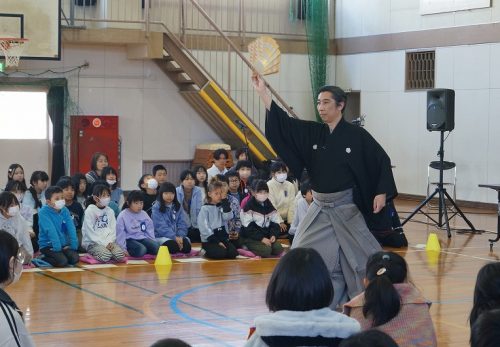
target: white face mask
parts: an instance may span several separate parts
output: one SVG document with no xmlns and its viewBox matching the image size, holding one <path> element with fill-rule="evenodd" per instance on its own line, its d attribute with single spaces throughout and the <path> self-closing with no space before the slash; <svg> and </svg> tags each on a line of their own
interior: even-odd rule
<svg viewBox="0 0 500 347">
<path fill-rule="evenodd" d="M 155 178 L 148 180 L 147 185 L 148 188 L 151 189 L 157 189 L 158 185 L 158 183 Z"/>
<path fill-rule="evenodd" d="M 268 195 L 270 194 L 267 193 L 257 193 L 255 196 L 256 200 L 260 202 L 264 202 L 268 199 Z"/>
<path fill-rule="evenodd" d="M 287 178 L 287 173 L 279 173 L 275 175 L 275 179 L 280 183 L 283 183 Z"/>
<path fill-rule="evenodd" d="M 55 203 L 55 209 L 60 210 L 65 206 L 65 200 L 63 199 L 59 200 L 58 199 Z"/>
<path fill-rule="evenodd" d="M 19 209 L 19 205 L 14 205 L 16 206 L 12 206 L 8 208 L 7 214 L 11 217 L 12 217 L 16 216 L 19 212 L 20 208 Z"/>
<path fill-rule="evenodd" d="M 105 181 L 109 184 L 107 185 L 114 186 L 112 185 L 116 184 L 117 181 L 115 180 L 107 180 Z"/>
<path fill-rule="evenodd" d="M 104 207 L 108 206 L 110 202 L 110 197 L 106 197 L 104 198 L 100 198 L 99 200 L 99 204 Z"/>
</svg>

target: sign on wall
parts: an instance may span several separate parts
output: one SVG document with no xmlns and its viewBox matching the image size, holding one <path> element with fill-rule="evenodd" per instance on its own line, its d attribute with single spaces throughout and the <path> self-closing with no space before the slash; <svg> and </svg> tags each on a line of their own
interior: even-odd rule
<svg viewBox="0 0 500 347">
<path fill-rule="evenodd" d="M 422 15 L 458 11 L 492 7 L 491 6 L 491 0 L 420 0 L 420 12 Z"/>
</svg>

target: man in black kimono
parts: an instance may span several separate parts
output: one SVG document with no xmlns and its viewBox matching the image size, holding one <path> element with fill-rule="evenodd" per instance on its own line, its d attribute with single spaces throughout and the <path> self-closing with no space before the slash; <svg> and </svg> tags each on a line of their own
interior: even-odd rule
<svg viewBox="0 0 500 347">
<path fill-rule="evenodd" d="M 320 89 L 317 99 L 317 109 L 324 123 L 299 120 L 292 118 L 274 102 L 268 93 L 264 81 L 258 76 L 253 76 L 252 81 L 268 112 L 266 119 L 266 137 L 279 155 L 294 173 L 302 173 L 303 167 L 307 169 L 313 189 L 314 202 L 310 207 L 306 216 L 299 226 L 291 247 L 308 247 L 316 249 L 322 256 L 332 276 L 334 291 L 333 309 L 364 291 L 363 280 L 368 256 L 382 249 L 366 225 L 377 225 L 385 222 L 386 218 L 380 213 L 384 208 L 387 198 L 394 198 L 397 194 L 389 157 L 382 148 L 365 129 L 346 122 L 341 115 L 346 104 L 346 94 L 342 89 L 332 86 L 326 86 Z"/>
</svg>

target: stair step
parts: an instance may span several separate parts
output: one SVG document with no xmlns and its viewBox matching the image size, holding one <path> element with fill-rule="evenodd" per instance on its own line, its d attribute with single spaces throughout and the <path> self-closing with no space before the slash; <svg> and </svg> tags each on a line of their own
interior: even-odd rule
<svg viewBox="0 0 500 347">
<path fill-rule="evenodd" d="M 167 62 L 166 62 L 164 67 L 166 71 L 170 72 L 181 73 L 185 71 L 174 61 L 169 61 Z"/>
<path fill-rule="evenodd" d="M 194 84 L 195 82 L 188 76 L 184 73 L 180 73 L 178 76 L 177 81 L 177 83 L 184 84 Z"/>
</svg>

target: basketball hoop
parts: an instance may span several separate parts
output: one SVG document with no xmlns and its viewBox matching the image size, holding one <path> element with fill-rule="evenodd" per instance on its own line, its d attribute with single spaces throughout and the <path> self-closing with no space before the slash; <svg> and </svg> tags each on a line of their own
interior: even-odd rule
<svg viewBox="0 0 500 347">
<path fill-rule="evenodd" d="M 6 67 L 13 66 L 18 66 L 21 54 L 24 48 L 24 44 L 28 42 L 28 39 L 20 38 L 0 38 L 0 47 L 3 52 L 5 59 Z"/>
</svg>

